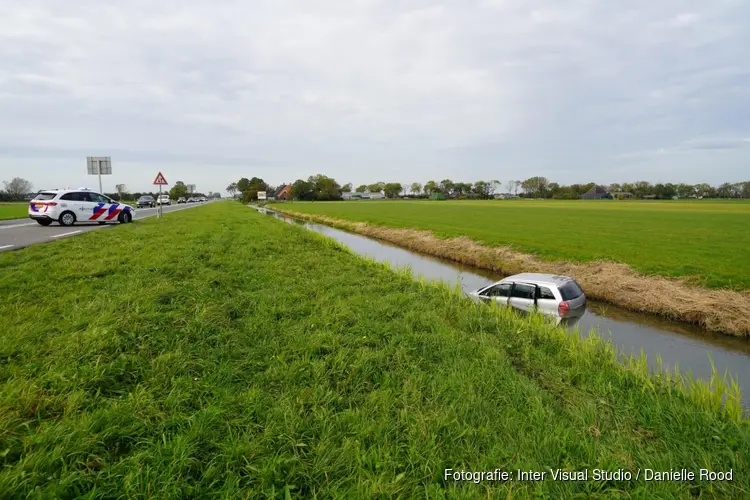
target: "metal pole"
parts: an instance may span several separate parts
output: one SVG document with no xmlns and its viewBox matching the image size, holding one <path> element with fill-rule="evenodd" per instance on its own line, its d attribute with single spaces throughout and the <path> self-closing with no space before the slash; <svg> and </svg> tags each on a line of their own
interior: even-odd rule
<svg viewBox="0 0 750 500">
<path fill-rule="evenodd" d="M 162 186 L 160 183 L 159 188 L 159 196 L 158 203 L 159 201 L 158 217 L 161 218 L 162 216 L 162 210 L 163 204 L 161 198 L 162 190 Z"/>
<path fill-rule="evenodd" d="M 99 161 L 98 167 L 97 169 L 99 181 L 99 185 L 100 189 L 99 191 L 102 195 L 103 193 L 102 187 L 101 172 L 101 161 Z"/>
</svg>

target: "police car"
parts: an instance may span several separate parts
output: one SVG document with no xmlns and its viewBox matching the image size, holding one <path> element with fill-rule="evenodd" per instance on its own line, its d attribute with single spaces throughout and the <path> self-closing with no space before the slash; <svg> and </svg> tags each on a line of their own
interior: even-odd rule
<svg viewBox="0 0 750 500">
<path fill-rule="evenodd" d="M 104 225 L 108 222 L 131 223 L 136 213 L 131 206 L 119 203 L 103 195 L 84 188 L 80 189 L 51 190 L 39 191 L 29 205 L 29 217 L 43 226 L 47 226 L 56 221 L 62 226 L 71 226 L 77 222 L 97 222 Z"/>
</svg>

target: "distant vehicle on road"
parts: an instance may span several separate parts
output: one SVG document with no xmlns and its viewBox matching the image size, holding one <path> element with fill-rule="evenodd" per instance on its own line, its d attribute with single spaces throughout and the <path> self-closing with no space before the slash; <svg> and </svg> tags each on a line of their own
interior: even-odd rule
<svg viewBox="0 0 750 500">
<path fill-rule="evenodd" d="M 143 208 L 147 207 L 154 208 L 155 206 L 155 201 L 153 197 L 149 195 L 145 195 L 140 197 L 137 201 L 137 208 Z"/>
<path fill-rule="evenodd" d="M 157 204 L 160 205 L 166 205 L 171 206 L 171 200 L 169 196 L 170 195 L 164 194 L 160 195 L 157 199 Z"/>
<path fill-rule="evenodd" d="M 572 319 L 576 320 L 585 313 L 586 303 L 586 297 L 580 286 L 573 278 L 549 274 L 531 273 L 524 273 L 511 276 L 469 294 L 483 301 L 511 307 L 518 310 L 529 312 L 536 310 L 544 314 L 559 319 Z"/>
<path fill-rule="evenodd" d="M 179 197 L 177 201 L 178 204 L 183 204 L 187 202 L 186 198 L 184 197 Z"/>
<path fill-rule="evenodd" d="M 206 202 L 207 200 L 207 198 L 205 197 L 200 197 L 199 200 L 199 202 Z"/>
<path fill-rule="evenodd" d="M 78 190 L 50 190 L 40 191 L 29 204 L 28 216 L 43 226 L 47 226 L 55 221 L 64 226 L 71 226 L 78 222 L 97 222 L 102 225 L 111 222 L 130 223 L 135 215 L 135 211 L 131 206 L 119 203 L 101 194 L 87 190 L 80 189 Z"/>
<path fill-rule="evenodd" d="M 196 201 L 197 200 L 193 197 L 189 197 L 191 198 L 188 198 L 187 202 L 190 203 L 195 203 Z"/>
</svg>

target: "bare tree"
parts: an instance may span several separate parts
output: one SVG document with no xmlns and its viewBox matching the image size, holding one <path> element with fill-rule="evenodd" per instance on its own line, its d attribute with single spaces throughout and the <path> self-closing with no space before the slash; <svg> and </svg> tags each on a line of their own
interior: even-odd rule
<svg viewBox="0 0 750 500">
<path fill-rule="evenodd" d="M 33 188 L 33 184 L 29 181 L 25 179 L 19 177 L 15 177 L 11 182 L 4 181 L 5 189 L 10 196 L 19 198 L 29 193 L 30 193 Z"/>
<path fill-rule="evenodd" d="M 127 193 L 127 188 L 125 184 L 116 184 L 115 188 L 121 200 L 123 197 L 123 195 Z"/>
</svg>

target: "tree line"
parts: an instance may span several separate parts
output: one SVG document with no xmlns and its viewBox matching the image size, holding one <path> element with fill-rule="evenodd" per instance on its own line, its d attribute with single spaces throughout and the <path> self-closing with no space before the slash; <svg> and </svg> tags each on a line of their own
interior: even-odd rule
<svg viewBox="0 0 750 500">
<path fill-rule="evenodd" d="M 457 197 L 488 198 L 492 197 L 500 183 L 494 180 L 488 181 L 477 181 L 473 183 L 454 183 L 448 179 L 439 183 L 435 181 L 429 181 L 423 185 L 421 183 L 403 184 L 395 182 L 378 182 L 371 184 L 362 184 L 354 188 L 352 183 L 339 184 L 335 179 L 322 174 L 316 174 L 305 179 L 298 179 L 291 184 L 291 197 L 298 200 L 309 201 L 333 201 L 343 199 L 343 193 L 355 193 L 375 192 L 382 193 L 387 198 L 407 197 L 418 198 L 424 198 L 438 192 Z M 250 179 L 244 178 L 227 186 L 227 190 L 232 196 L 240 199 L 246 203 L 257 200 L 258 191 L 265 191 L 269 197 L 279 188 L 266 183 L 262 178 L 254 177 Z"/>
<path fill-rule="evenodd" d="M 497 180 L 481 180 L 473 182 L 457 182 L 447 179 L 438 182 L 433 180 L 422 183 L 416 182 L 409 184 L 378 182 L 371 184 L 362 184 L 354 188 L 352 183 L 341 185 L 334 179 L 318 173 L 306 180 L 298 179 L 291 185 L 291 197 L 300 200 L 341 200 L 343 193 L 381 192 L 388 198 L 406 197 L 413 198 L 427 198 L 438 192 L 449 198 L 489 199 L 500 192 L 520 197 L 558 199 L 577 199 L 596 185 L 595 183 L 562 185 L 539 176 L 531 177 L 525 180 L 511 180 L 504 183 Z M 734 183 L 724 183 L 718 186 L 707 184 L 663 183 L 651 184 L 645 180 L 631 183 L 615 183 L 601 186 L 616 197 L 651 198 L 659 199 L 694 198 L 750 199 L 750 181 Z M 239 195 L 244 202 L 256 201 L 258 191 L 265 191 L 272 195 L 277 188 L 254 176 L 252 179 L 243 178 L 227 186 L 227 191 L 233 196 Z M 33 190 L 33 184 L 24 178 L 17 177 L 9 181 L 4 181 L 5 189 L 0 190 L 0 202 L 23 201 Z M 178 180 L 168 193 L 173 200 L 188 196 L 213 198 L 220 197 L 220 193 L 187 193 L 187 187 L 184 182 Z M 136 199 L 143 195 L 158 196 L 158 192 L 141 192 L 129 193 L 124 184 L 117 184 L 115 193 L 103 193 L 109 197 L 119 201 Z"/>
<path fill-rule="evenodd" d="M 343 199 L 342 193 L 355 193 L 376 192 L 383 193 L 386 198 L 408 197 L 413 198 L 427 198 L 438 192 L 448 198 L 461 199 L 488 199 L 499 193 L 526 198 L 576 199 L 597 185 L 597 183 L 562 185 L 539 176 L 532 177 L 525 180 L 511 180 L 504 183 L 497 180 L 483 180 L 472 182 L 455 182 L 449 179 L 438 181 L 431 180 L 424 183 L 416 182 L 409 184 L 378 182 L 371 184 L 362 184 L 354 188 L 352 183 L 341 185 L 334 179 L 318 173 L 306 180 L 298 179 L 291 185 L 291 194 L 294 199 L 310 201 L 315 200 L 326 201 Z M 630 197 L 638 199 L 707 198 L 750 199 L 750 181 L 712 186 L 706 183 L 695 184 L 651 183 L 645 181 L 599 185 L 615 197 Z M 257 200 L 257 191 L 267 191 L 270 197 L 276 189 L 259 177 L 245 178 L 228 186 L 227 191 L 233 196 L 238 195 L 245 203 Z"/>
<path fill-rule="evenodd" d="M 705 183 L 694 184 L 678 183 L 662 183 L 652 184 L 646 181 L 638 181 L 631 183 L 616 183 L 599 186 L 606 190 L 615 197 L 631 197 L 639 199 L 650 198 L 660 199 L 687 198 L 707 198 L 746 199 L 750 198 L 750 181 L 734 183 L 724 183 L 715 187 Z M 567 199 L 577 199 L 596 185 L 595 183 L 583 184 L 561 185 L 539 176 L 520 181 L 510 181 L 506 184 L 509 192 L 517 193 L 518 189 L 523 190 L 520 196 L 532 198 Z"/>
</svg>

